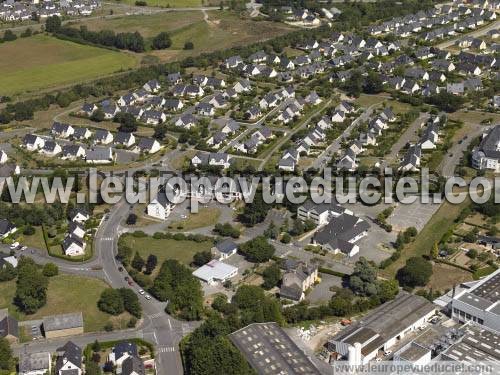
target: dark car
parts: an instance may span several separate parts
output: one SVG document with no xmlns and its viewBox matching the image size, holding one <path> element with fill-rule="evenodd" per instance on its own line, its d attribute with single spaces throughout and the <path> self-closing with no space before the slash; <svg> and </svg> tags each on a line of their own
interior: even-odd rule
<svg viewBox="0 0 500 375">
<path fill-rule="evenodd" d="M 118 267 L 119 272 L 122 272 L 123 271 L 123 267 L 119 266 L 121 267 Z"/>
</svg>

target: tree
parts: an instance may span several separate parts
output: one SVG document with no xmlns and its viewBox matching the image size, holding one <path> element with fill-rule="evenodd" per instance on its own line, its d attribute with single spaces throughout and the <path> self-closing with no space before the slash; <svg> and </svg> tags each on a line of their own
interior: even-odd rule
<svg viewBox="0 0 500 375">
<path fill-rule="evenodd" d="M 118 315 L 124 312 L 125 310 L 123 298 L 121 293 L 118 289 L 106 288 L 101 294 L 98 304 L 99 309 L 102 311 L 112 315 Z"/>
<path fill-rule="evenodd" d="M 438 242 L 436 241 L 433 246 L 431 250 L 431 254 L 430 255 L 432 259 L 437 259 L 439 255 L 439 251 Z"/>
<path fill-rule="evenodd" d="M 14 303 L 18 306 L 20 310 L 27 314 L 33 314 L 40 308 L 46 304 L 48 281 L 47 277 L 42 274 L 36 264 L 31 258 L 21 257 L 19 261 L 17 269 L 18 277 L 16 287 L 16 293 L 14 299 Z"/>
<path fill-rule="evenodd" d="M 115 121 L 119 122 L 121 124 L 119 128 L 120 131 L 130 133 L 137 131 L 138 126 L 136 118 L 130 113 L 121 113 L 123 112 L 119 113 L 115 116 Z"/>
<path fill-rule="evenodd" d="M 0 370 L 6 370 L 7 372 L 8 373 L 14 369 L 14 364 L 15 364 L 12 350 L 9 343 L 6 338 L 0 337 Z"/>
<path fill-rule="evenodd" d="M 94 343 L 92 345 L 92 350 L 95 352 L 99 352 L 101 350 L 101 346 L 98 340 L 96 339 Z"/>
<path fill-rule="evenodd" d="M 128 225 L 135 225 L 137 221 L 137 215 L 133 213 L 130 213 L 127 218 L 126 223 Z"/>
<path fill-rule="evenodd" d="M 210 251 L 206 250 L 205 251 L 201 251 L 196 253 L 193 257 L 193 264 L 199 267 L 200 267 L 209 262 L 212 260 L 212 255 Z"/>
<path fill-rule="evenodd" d="M 189 42 L 185 42 L 184 46 L 184 50 L 192 50 L 194 49 L 194 45 L 193 42 L 187 41 Z"/>
<path fill-rule="evenodd" d="M 281 242 L 285 244 L 286 244 L 290 243 L 292 239 L 290 234 L 288 233 L 284 233 L 281 239 Z"/>
<path fill-rule="evenodd" d="M 360 94 L 362 90 L 363 84 L 363 78 L 361 73 L 359 70 L 355 70 L 347 81 L 345 87 L 345 88 L 347 92 L 350 96 L 358 97 Z"/>
<path fill-rule="evenodd" d="M 160 32 L 158 35 L 153 38 L 152 43 L 152 47 L 153 49 L 158 50 L 165 49 L 170 47 L 172 43 L 169 34 L 166 32 Z"/>
<path fill-rule="evenodd" d="M 238 228 L 234 227 L 229 223 L 217 223 L 214 228 L 213 231 L 218 234 L 222 236 L 230 237 L 235 238 L 239 238 L 240 234 L 240 230 Z"/>
<path fill-rule="evenodd" d="M 377 284 L 378 290 L 377 295 L 379 298 L 381 303 L 383 303 L 393 299 L 398 295 L 399 291 L 399 285 L 397 281 L 398 280 L 380 280 Z"/>
<path fill-rule="evenodd" d="M 363 88 L 364 92 L 370 94 L 375 94 L 379 93 L 383 91 L 383 84 L 381 79 L 378 73 L 372 71 L 370 72 L 369 72 L 364 85 Z"/>
<path fill-rule="evenodd" d="M 264 220 L 271 207 L 266 203 L 265 203 L 263 198 L 262 191 L 258 190 L 255 194 L 253 202 L 250 204 L 245 205 L 244 211 L 240 216 L 240 221 L 247 225 L 252 226 L 261 222 Z"/>
<path fill-rule="evenodd" d="M 9 263 L 7 263 L 1 268 L 0 269 L 0 282 L 13 280 L 17 275 L 16 269 Z"/>
<path fill-rule="evenodd" d="M 264 281 L 262 285 L 264 289 L 270 289 L 274 287 L 278 284 L 281 279 L 281 272 L 279 267 L 277 264 L 273 264 L 265 269 L 262 274 Z"/>
<path fill-rule="evenodd" d="M 29 225 L 25 226 L 25 227 L 23 231 L 23 235 L 30 236 L 35 234 L 36 232 L 35 228 L 33 226 Z"/>
<path fill-rule="evenodd" d="M 100 108 L 99 108 L 92 114 L 91 119 L 92 121 L 97 122 L 101 122 L 105 120 L 105 115 L 104 111 Z"/>
<path fill-rule="evenodd" d="M 239 250 L 243 253 L 248 261 L 256 263 L 260 263 L 268 261 L 274 254 L 275 250 L 274 246 L 268 243 L 266 237 L 262 236 L 258 236 L 253 239 L 248 241 L 244 243 L 239 246 Z"/>
<path fill-rule="evenodd" d="M 397 278 L 401 285 L 413 288 L 417 286 L 425 286 L 428 282 L 432 274 L 432 265 L 428 261 L 421 257 L 412 257 L 407 260 L 405 266 L 399 270 L 398 269 Z"/>
<path fill-rule="evenodd" d="M 17 39 L 16 33 L 15 35 L 10 29 L 9 29 L 5 31 L 3 37 L 3 41 L 7 42 L 8 41 L 13 41 Z"/>
<path fill-rule="evenodd" d="M 476 259 L 478 255 L 478 251 L 475 249 L 470 249 L 466 254 L 468 257 L 472 259 Z"/>
<path fill-rule="evenodd" d="M 167 133 L 167 128 L 166 124 L 159 124 L 159 125 L 155 127 L 153 137 L 154 138 L 158 140 L 162 140 L 166 137 Z"/>
<path fill-rule="evenodd" d="M 44 276 L 48 277 L 52 277 L 58 275 L 58 266 L 53 263 L 48 263 L 44 265 L 43 270 L 42 272 Z"/>
<path fill-rule="evenodd" d="M 125 310 L 135 317 L 140 318 L 142 314 L 142 308 L 140 304 L 139 299 L 137 295 L 133 290 L 126 288 L 120 288 L 118 290 L 120 294 L 123 301 L 123 305 Z"/>
<path fill-rule="evenodd" d="M 45 28 L 46 31 L 50 33 L 58 33 L 61 29 L 61 19 L 57 15 L 53 15 L 55 16 L 48 17 L 46 21 Z"/>
<path fill-rule="evenodd" d="M 266 237 L 272 239 L 277 239 L 280 233 L 278 228 L 275 224 L 274 221 L 271 221 L 268 228 L 265 230 L 264 235 Z"/>
<path fill-rule="evenodd" d="M 133 268 L 140 272 L 141 272 L 145 265 L 145 262 L 138 252 L 136 252 L 133 259 L 131 264 Z"/>
<path fill-rule="evenodd" d="M 147 259 L 146 264 L 146 268 L 145 273 L 149 275 L 151 274 L 156 267 L 158 262 L 156 255 L 150 254 Z"/>
</svg>

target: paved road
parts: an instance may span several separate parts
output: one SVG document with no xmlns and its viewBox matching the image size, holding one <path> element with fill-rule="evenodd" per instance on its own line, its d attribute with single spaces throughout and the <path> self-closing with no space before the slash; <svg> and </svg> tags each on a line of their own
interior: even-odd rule
<svg viewBox="0 0 500 375">
<path fill-rule="evenodd" d="M 397 158 L 398 154 L 405 146 L 409 142 L 418 138 L 417 132 L 421 128 L 422 124 L 426 122 L 430 115 L 425 113 L 420 113 L 418 118 L 413 121 L 412 123 L 392 146 L 389 154 L 385 156 L 385 160 L 393 161 Z"/>
<path fill-rule="evenodd" d="M 467 135 L 467 137 L 456 143 L 449 149 L 438 168 L 442 176 L 446 177 L 450 177 L 455 176 L 455 169 L 464 153 L 467 149 L 472 141 L 479 136 L 484 133 L 491 129 L 491 126 L 486 127 L 478 124 L 473 124 L 471 131 Z"/>
<path fill-rule="evenodd" d="M 489 31 L 500 27 L 500 20 L 498 20 L 486 26 L 477 30 L 468 33 L 460 34 L 458 37 L 450 39 L 441 43 L 437 44 L 436 47 L 439 48 L 443 49 L 452 46 L 456 41 L 464 38 L 465 37 L 477 37 L 485 34 Z"/>
<path fill-rule="evenodd" d="M 375 107 L 379 105 L 378 103 L 370 106 L 344 130 L 342 134 L 332 142 L 330 144 L 315 160 L 309 169 L 315 169 L 320 170 L 326 166 L 328 162 L 334 154 L 340 150 L 342 140 L 349 137 L 352 131 L 361 123 L 368 120 L 373 112 Z"/>
</svg>

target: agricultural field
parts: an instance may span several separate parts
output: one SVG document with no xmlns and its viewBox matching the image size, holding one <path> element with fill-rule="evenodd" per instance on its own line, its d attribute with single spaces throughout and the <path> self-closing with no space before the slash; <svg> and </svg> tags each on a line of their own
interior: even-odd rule
<svg viewBox="0 0 500 375">
<path fill-rule="evenodd" d="M 284 34 L 292 30 L 290 26 L 284 24 L 266 21 L 257 21 L 242 17 L 233 12 L 213 10 L 205 12 L 207 16 L 206 20 L 202 11 L 186 11 L 164 12 L 148 15 L 137 15 L 111 19 L 91 19 L 74 24 L 75 28 L 84 25 L 90 30 L 112 29 L 116 32 L 132 32 L 139 31 L 145 39 L 151 39 L 162 31 L 168 32 L 172 40 L 172 46 L 164 50 L 145 52 L 157 57 L 166 62 L 180 59 L 190 56 L 200 55 L 200 53 L 226 49 L 231 47 L 245 45 L 262 40 L 263 37 L 267 39 Z M 192 42 L 194 46 L 193 50 L 184 50 L 185 42 Z"/>
<path fill-rule="evenodd" d="M 139 58 L 130 54 L 77 44 L 72 42 L 60 40 L 46 35 L 37 35 L 29 38 L 22 38 L 12 42 L 0 44 L 0 56 L 9 56 L 9 59 L 0 59 L 0 69 L 3 73 L 0 77 L 0 95 L 10 95 L 89 80 L 138 66 Z"/>
<path fill-rule="evenodd" d="M 209 0 L 144 0 L 148 6 L 153 7 L 180 8 L 187 8 L 207 6 L 213 6 L 219 4 L 219 1 Z M 118 3 L 133 5 L 135 6 L 136 0 L 119 0 Z"/>
<path fill-rule="evenodd" d="M 133 32 L 137 31 L 145 38 L 149 38 L 153 37 L 162 31 L 171 32 L 178 29 L 186 27 L 197 22 L 203 21 L 203 15 L 201 11 L 175 11 L 170 12 L 164 12 L 148 15 L 135 15 L 117 18 L 105 19 L 94 18 L 74 23 L 70 23 L 69 26 L 78 28 L 85 25 L 89 30 L 96 31 L 108 29 L 117 33 L 124 32 Z"/>
</svg>

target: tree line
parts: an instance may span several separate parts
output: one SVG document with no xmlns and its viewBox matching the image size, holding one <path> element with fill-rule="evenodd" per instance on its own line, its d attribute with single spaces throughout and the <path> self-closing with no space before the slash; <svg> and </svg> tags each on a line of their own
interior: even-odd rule
<svg viewBox="0 0 500 375">
<path fill-rule="evenodd" d="M 47 19 L 46 24 L 46 31 L 54 34 L 56 37 L 68 39 L 85 44 L 89 43 L 95 45 L 116 48 L 122 50 L 128 50 L 139 53 L 144 52 L 148 47 L 143 37 L 138 31 L 132 32 L 128 32 L 116 33 L 112 30 L 106 29 L 98 31 L 91 31 L 85 26 L 80 26 L 80 28 L 74 28 L 67 26 L 62 26 L 59 16 L 52 16 Z M 165 49 L 170 47 L 172 43 L 169 34 L 165 32 L 161 32 L 152 39 L 150 47 L 153 49 Z"/>
</svg>

